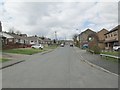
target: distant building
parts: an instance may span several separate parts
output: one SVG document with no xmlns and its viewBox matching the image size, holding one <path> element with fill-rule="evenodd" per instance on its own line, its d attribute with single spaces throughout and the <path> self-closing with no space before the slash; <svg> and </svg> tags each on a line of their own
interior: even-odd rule
<svg viewBox="0 0 120 90">
<path fill-rule="evenodd" d="M 98 33 L 91 33 L 93 34 L 89 34 L 88 37 L 88 48 L 91 49 L 95 46 L 98 46 L 99 40 L 97 34 Z"/>
<path fill-rule="evenodd" d="M 27 37 L 27 34 L 20 34 L 20 36 L 25 37 Z"/>
<path fill-rule="evenodd" d="M 79 35 L 80 47 L 83 48 L 84 47 L 88 47 L 88 36 L 92 34 L 96 34 L 96 32 L 92 31 L 94 30 L 88 29 L 84 31 L 80 34 Z"/>
<path fill-rule="evenodd" d="M 39 44 L 43 41 L 38 37 L 32 36 L 25 38 L 28 40 L 28 44 L 31 45 Z"/>
<path fill-rule="evenodd" d="M 104 50 L 105 48 L 105 34 L 109 31 L 107 30 L 103 28 L 103 29 L 98 32 L 97 31 L 98 41 L 98 45 L 101 50 Z"/>
<path fill-rule="evenodd" d="M 106 46 L 105 49 L 110 50 L 112 50 L 114 45 L 119 45 L 118 34 L 118 26 L 120 25 L 117 26 L 105 34 L 105 38 L 106 36 L 105 41 Z"/>
<path fill-rule="evenodd" d="M 0 32 L 0 39 L 1 37 L 2 46 L 9 45 L 13 45 L 14 43 L 14 37 L 6 33 L 2 32 Z"/>
</svg>

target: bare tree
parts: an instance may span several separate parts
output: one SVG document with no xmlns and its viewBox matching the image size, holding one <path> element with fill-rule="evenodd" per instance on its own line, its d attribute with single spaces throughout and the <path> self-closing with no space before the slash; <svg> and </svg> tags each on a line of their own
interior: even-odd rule
<svg viewBox="0 0 120 90">
<path fill-rule="evenodd" d="M 74 34 L 73 36 L 73 40 L 76 47 L 77 45 L 79 48 L 80 42 L 79 44 L 79 40 L 77 40 L 78 34 Z"/>
<path fill-rule="evenodd" d="M 78 40 L 77 39 L 78 34 L 74 34 L 73 36 L 73 40 L 74 42 Z"/>
<path fill-rule="evenodd" d="M 17 29 L 16 34 L 20 35 L 22 33 L 18 30 Z"/>
<path fill-rule="evenodd" d="M 15 29 L 14 27 L 13 27 L 9 29 L 9 33 L 10 33 L 14 34 L 15 32 L 14 33 Z"/>
</svg>

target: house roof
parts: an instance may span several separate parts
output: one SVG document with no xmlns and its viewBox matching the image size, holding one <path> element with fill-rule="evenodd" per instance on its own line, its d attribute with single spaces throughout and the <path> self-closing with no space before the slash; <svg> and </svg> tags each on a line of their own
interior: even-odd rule
<svg viewBox="0 0 120 90">
<path fill-rule="evenodd" d="M 119 26 L 120 26 L 120 25 L 119 25 L 117 26 L 111 30 L 105 34 L 105 35 L 118 30 L 118 26 Z"/>
<path fill-rule="evenodd" d="M 32 36 L 28 37 L 25 37 L 29 40 L 34 40 L 32 41 L 37 40 L 41 40 L 41 41 L 43 40 L 38 37 Z"/>
<path fill-rule="evenodd" d="M 44 38 L 43 42 L 44 41 L 52 41 L 48 38 Z"/>
<path fill-rule="evenodd" d="M 89 29 L 87 29 L 79 34 L 80 35 L 84 34 L 82 33 L 91 32 L 96 33 L 96 32 L 88 28 Z"/>
<path fill-rule="evenodd" d="M 10 32 L 9 36 L 10 35 L 17 39 L 22 39 L 22 37 L 16 34 L 11 34 Z"/>
<path fill-rule="evenodd" d="M 12 38 L 14 38 L 14 37 L 6 33 L 2 32 L 0 32 L 0 37 Z"/>
<path fill-rule="evenodd" d="M 98 33 L 105 31 L 108 32 L 108 30 L 104 28 L 103 29 L 97 32 Z"/>
</svg>

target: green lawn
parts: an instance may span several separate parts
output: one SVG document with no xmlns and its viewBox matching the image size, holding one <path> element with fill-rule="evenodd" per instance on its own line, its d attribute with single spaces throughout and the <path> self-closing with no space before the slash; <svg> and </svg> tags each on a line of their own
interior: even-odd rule
<svg viewBox="0 0 120 90">
<path fill-rule="evenodd" d="M 19 49 L 15 49 L 3 50 L 3 52 L 10 53 L 23 54 L 30 55 L 41 52 L 46 51 L 43 49 L 44 50 L 39 49 L 27 48 L 17 48 Z"/>
<path fill-rule="evenodd" d="M 117 51 L 112 51 L 114 52 L 101 52 L 101 54 L 105 54 L 117 56 L 119 55 Z"/>
<path fill-rule="evenodd" d="M 109 55 L 118 56 L 119 55 L 117 51 L 112 51 L 114 52 L 101 52 L 101 54 L 105 54 Z M 109 60 L 114 62 L 118 62 L 118 59 L 110 57 L 102 57 L 106 60 Z"/>
<path fill-rule="evenodd" d="M 0 57 L 0 62 L 2 62 L 2 63 L 10 60 L 11 59 L 1 58 Z"/>
</svg>

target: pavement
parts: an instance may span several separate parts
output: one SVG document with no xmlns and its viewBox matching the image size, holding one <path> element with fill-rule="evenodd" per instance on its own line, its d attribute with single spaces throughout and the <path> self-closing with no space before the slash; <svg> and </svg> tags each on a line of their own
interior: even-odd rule
<svg viewBox="0 0 120 90">
<path fill-rule="evenodd" d="M 106 59 L 101 57 L 100 55 L 92 54 L 86 51 L 87 50 L 82 50 L 78 48 L 76 48 L 77 53 L 85 60 L 89 61 L 91 63 L 103 68 L 113 73 L 118 74 L 118 65 L 119 67 L 118 63 L 119 65 L 120 63 L 111 61 L 110 60 L 106 60 Z"/>
<path fill-rule="evenodd" d="M 2 69 L 2 87 L 5 88 L 118 88 L 118 76 L 108 73 L 105 72 L 101 70 L 95 69 L 97 68 L 92 67 L 84 62 L 83 60 L 84 59 L 79 57 L 79 54 L 83 55 L 82 54 L 83 51 L 80 50 L 79 52 L 76 47 L 71 47 L 67 46 L 63 47 L 60 47 L 51 52 L 44 54 L 41 55 L 40 53 L 33 55 L 23 62 L 4 69 Z"/>
<path fill-rule="evenodd" d="M 23 62 L 28 58 L 32 57 L 32 55 L 16 54 L 12 53 L 0 53 L 3 55 L 0 57 L 9 59 L 11 60 L 3 63 L 2 64 L 0 68 L 1 69 L 8 68 L 6 67 L 12 66 L 19 63 Z M 50 49 L 46 51 L 39 53 L 42 54 L 40 55 L 45 54 L 49 52 L 53 51 L 53 49 Z M 34 55 L 34 54 L 33 53 L 33 55 Z"/>
</svg>

